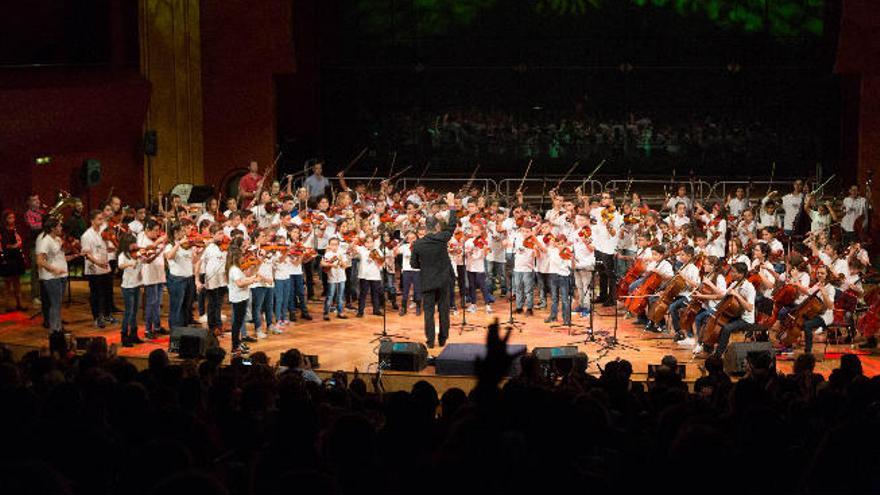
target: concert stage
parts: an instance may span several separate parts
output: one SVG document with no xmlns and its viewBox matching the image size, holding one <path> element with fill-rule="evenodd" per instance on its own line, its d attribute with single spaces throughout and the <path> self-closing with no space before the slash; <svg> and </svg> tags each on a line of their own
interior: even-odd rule
<svg viewBox="0 0 880 495">
<path fill-rule="evenodd" d="M 585 352 L 590 360 L 589 371 L 596 375 L 606 362 L 619 358 L 629 360 L 633 366 L 635 380 L 646 380 L 648 364 L 658 364 L 664 355 L 672 354 L 686 367 L 686 378 L 690 383 L 700 377 L 702 361 L 693 359 L 690 350 L 682 349 L 672 341 L 670 336 L 646 333 L 621 316 L 618 320 L 618 336 L 623 346 L 610 349 L 605 348 L 605 337 L 613 333 L 614 321 L 612 308 L 598 307 L 594 320 L 596 341 L 587 341 L 589 334 L 570 335 L 566 329 L 553 328 L 542 321 L 547 315 L 547 310 L 536 310 L 534 316 L 514 315 L 523 325 L 511 335 L 510 344 L 525 344 L 530 352 L 535 347 L 561 346 L 577 342 L 580 351 Z M 321 320 L 321 303 L 309 303 L 313 321 L 300 321 L 288 326 L 283 335 L 272 335 L 251 345 L 251 352 L 262 351 L 268 355 L 272 364 L 277 363 L 280 353 L 291 348 L 297 348 L 306 354 L 319 355 L 320 370 L 329 374 L 338 370 L 376 372 L 378 345 L 375 334 L 382 331 L 382 317 L 370 315 L 356 319 L 352 310 L 345 321 L 333 318 L 329 323 Z M 30 317 L 39 307 L 23 312 L 12 312 L 0 315 L 0 343 L 9 346 L 17 356 L 30 350 L 48 347 L 47 331 L 41 326 L 41 316 Z M 62 313 L 67 329 L 77 336 L 105 336 L 109 343 L 120 343 L 119 326 L 102 330 L 93 326 L 88 304 L 88 289 L 85 281 L 73 281 L 71 303 L 65 303 Z M 429 379 L 441 391 L 451 387 L 460 387 L 469 390 L 475 380 L 471 377 L 437 376 L 432 365 L 417 373 L 383 371 L 383 383 L 386 390 L 408 389 L 418 379 Z M 494 313 L 489 315 L 482 311 L 467 314 L 468 323 L 484 326 L 461 334 L 454 325 L 461 322 L 461 312 L 452 317 L 453 324 L 448 343 L 485 343 L 485 327 L 495 316 L 505 322 L 509 317 L 506 300 L 500 300 L 493 305 Z M 403 335 L 402 341 L 423 342 L 422 317 L 411 312 L 402 318 L 390 310 L 387 319 L 387 332 Z M 824 337 L 818 337 L 813 349 L 817 354 L 817 371 L 827 376 L 839 363 L 839 353 L 852 351 L 849 345 L 830 345 L 826 357 L 820 353 L 825 349 Z M 148 354 L 154 349 L 167 348 L 169 339 L 164 338 L 131 348 L 118 348 L 118 354 L 130 359 L 139 369 L 145 367 Z M 861 355 L 864 371 L 869 376 L 880 374 L 880 355 Z M 776 366 L 783 372 L 791 372 L 793 359 L 780 356 Z M 573 316 L 573 324 L 587 325 L 590 319 Z M 229 351 L 230 339 L 227 333 L 220 341 L 221 346 Z M 442 348 L 428 349 L 431 357 L 439 355 Z M 117 305 L 123 306 L 116 287 Z M 224 315 L 229 316 L 229 306 L 224 304 Z M 165 323 L 166 293 L 162 315 Z M 742 336 L 735 336 L 734 341 L 741 340 Z"/>
</svg>

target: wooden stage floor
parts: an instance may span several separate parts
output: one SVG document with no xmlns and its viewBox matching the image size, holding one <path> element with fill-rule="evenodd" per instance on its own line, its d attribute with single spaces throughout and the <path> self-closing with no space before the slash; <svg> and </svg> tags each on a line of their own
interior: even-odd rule
<svg viewBox="0 0 880 495">
<path fill-rule="evenodd" d="M 631 361 L 637 379 L 645 379 L 648 365 L 658 363 L 664 355 L 671 354 L 687 367 L 687 378 L 690 382 L 700 376 L 702 361 L 693 359 L 690 350 L 681 348 L 668 337 L 643 332 L 627 319 L 618 318 L 618 337 L 624 346 L 613 349 L 603 348 L 604 336 L 613 331 L 614 321 L 611 308 L 597 308 L 594 323 L 597 338 L 595 342 L 586 342 L 586 335 L 570 336 L 567 331 L 558 331 L 542 321 L 547 315 L 547 310 L 536 310 L 534 316 L 516 315 L 517 320 L 524 322 L 520 331 L 514 331 L 510 343 L 524 344 L 530 349 L 543 346 L 558 346 L 578 342 L 579 349 L 588 355 L 591 373 L 599 374 L 598 367 L 617 357 Z M 318 354 L 323 371 L 375 371 L 378 345 L 373 339 L 382 329 L 382 317 L 376 316 L 354 317 L 354 312 L 346 312 L 350 319 L 342 320 L 334 318 L 328 322 L 321 320 L 321 303 L 310 303 L 311 314 L 316 318 L 308 323 L 302 320 L 287 327 L 282 335 L 273 335 L 251 345 L 251 352 L 263 351 L 276 363 L 281 352 L 295 347 L 307 354 Z M 40 316 L 30 317 L 40 309 L 36 307 L 23 312 L 8 312 L 0 315 L 0 343 L 9 346 L 17 354 L 48 345 L 47 335 Z M 111 344 L 120 341 L 119 326 L 98 329 L 93 326 L 88 305 L 88 289 L 85 281 L 73 281 L 71 301 L 68 305 L 66 293 L 62 314 L 67 329 L 77 336 L 104 335 Z M 495 316 L 504 321 L 508 319 L 506 299 L 497 302 L 491 315 L 482 311 L 468 315 L 468 322 L 484 326 L 474 331 L 460 333 L 455 324 L 461 321 L 461 313 L 452 317 L 453 325 L 448 343 L 484 343 L 486 326 Z M 404 341 L 424 342 L 422 318 L 411 312 L 404 318 L 389 310 L 387 329 L 389 333 L 402 334 Z M 827 358 L 822 352 L 825 346 L 820 336 L 815 346 L 818 371 L 826 375 L 839 364 L 839 358 L 831 354 L 850 351 L 850 345 L 829 346 Z M 157 348 L 167 348 L 167 337 L 132 348 L 119 348 L 118 354 L 132 359 L 138 367 L 144 367 L 148 353 Z M 861 359 L 866 373 L 871 376 L 880 374 L 880 355 L 862 355 Z M 412 381 L 434 375 L 434 368 L 430 366 L 420 373 L 401 373 Z M 793 360 L 779 357 L 777 367 L 784 372 L 791 372 Z M 585 325 L 590 319 L 573 316 L 574 324 Z M 221 339 L 221 345 L 228 350 L 231 344 L 228 335 Z M 121 295 L 116 287 L 117 306 L 122 307 Z M 439 355 L 441 348 L 429 349 L 431 356 Z M 163 326 L 164 321 L 167 293 L 163 305 Z M 229 306 L 224 305 L 224 315 L 228 316 Z M 143 336 L 142 317 L 138 317 L 142 326 L 139 335 Z"/>
</svg>

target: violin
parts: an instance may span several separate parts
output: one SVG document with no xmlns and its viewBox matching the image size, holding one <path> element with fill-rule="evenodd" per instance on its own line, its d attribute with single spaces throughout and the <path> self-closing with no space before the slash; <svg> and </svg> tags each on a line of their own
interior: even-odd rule
<svg viewBox="0 0 880 495">
<path fill-rule="evenodd" d="M 369 254 L 369 258 L 378 265 L 381 266 L 384 262 L 384 257 L 382 253 L 379 249 L 372 249 Z"/>
<path fill-rule="evenodd" d="M 218 243 L 217 244 L 218 248 L 222 251 L 227 251 L 231 243 L 231 238 L 227 236 L 224 235 L 223 239 Z"/>
<path fill-rule="evenodd" d="M 161 246 L 143 247 L 139 247 L 137 244 L 133 243 L 129 247 L 129 255 L 132 259 L 139 258 L 147 258 L 155 256 L 158 252 Z"/>
<path fill-rule="evenodd" d="M 257 255 L 255 251 L 247 251 L 242 257 L 239 263 L 239 267 L 243 272 L 258 265 L 262 264 L 262 262 Z"/>
<path fill-rule="evenodd" d="M 473 244 L 476 249 L 485 249 L 488 247 L 488 243 L 486 239 L 482 236 L 478 237 L 473 238 Z"/>
<path fill-rule="evenodd" d="M 592 234 L 591 229 L 589 225 L 585 225 L 585 226 L 581 228 L 578 232 L 578 236 L 585 242 L 590 242 Z"/>
<path fill-rule="evenodd" d="M 80 240 L 68 235 L 64 237 L 62 243 L 62 249 L 65 255 L 73 255 L 81 253 L 81 245 Z"/>
<path fill-rule="evenodd" d="M 339 256 L 334 255 L 329 258 L 325 261 L 330 265 L 326 266 L 322 266 L 322 270 L 326 273 L 330 272 L 332 268 L 340 265 L 341 259 Z"/>
<path fill-rule="evenodd" d="M 380 223 L 387 224 L 394 223 L 394 218 L 392 214 L 388 211 L 386 209 L 386 212 L 382 213 L 379 218 Z"/>
<path fill-rule="evenodd" d="M 566 261 L 569 261 L 573 259 L 573 251 L 570 247 L 566 246 L 560 250 L 559 254 L 560 258 Z"/>
<path fill-rule="evenodd" d="M 287 244 L 275 242 L 273 243 L 264 243 L 259 246 L 260 250 L 267 252 L 283 252 L 288 251 L 289 248 Z"/>
</svg>

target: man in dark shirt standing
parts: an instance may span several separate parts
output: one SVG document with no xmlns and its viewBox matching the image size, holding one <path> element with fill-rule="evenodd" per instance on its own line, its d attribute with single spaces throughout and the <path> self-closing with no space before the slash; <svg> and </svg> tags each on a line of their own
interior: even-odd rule
<svg viewBox="0 0 880 495">
<path fill-rule="evenodd" d="M 448 253 L 448 243 L 456 229 L 456 217 L 454 209 L 454 194 L 450 192 L 446 196 L 446 203 L 450 207 L 446 221 L 429 217 L 427 225 L 428 234 L 414 243 L 410 262 L 412 267 L 420 270 L 423 309 L 427 347 L 433 348 L 435 340 L 434 309 L 436 304 L 439 315 L 439 346 L 444 346 L 448 337 L 450 323 L 449 308 L 450 310 L 449 288 L 453 275 L 451 262 Z"/>
</svg>

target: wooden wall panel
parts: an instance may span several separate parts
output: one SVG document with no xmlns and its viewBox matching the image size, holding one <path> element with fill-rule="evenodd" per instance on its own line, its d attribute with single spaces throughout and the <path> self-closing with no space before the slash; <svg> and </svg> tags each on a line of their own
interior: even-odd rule
<svg viewBox="0 0 880 495">
<path fill-rule="evenodd" d="M 145 128 L 157 131 L 158 153 L 156 157 L 145 157 L 145 181 L 148 193 L 157 191 L 159 187 L 166 191 L 178 183 L 204 184 L 200 9 L 198 0 L 139 0 L 140 11 L 141 71 L 153 87 Z"/>
</svg>

